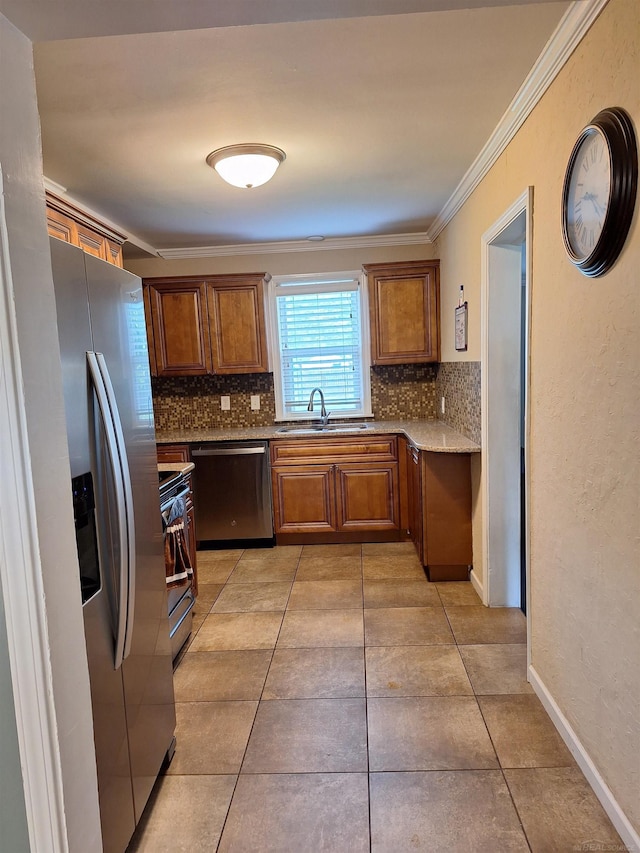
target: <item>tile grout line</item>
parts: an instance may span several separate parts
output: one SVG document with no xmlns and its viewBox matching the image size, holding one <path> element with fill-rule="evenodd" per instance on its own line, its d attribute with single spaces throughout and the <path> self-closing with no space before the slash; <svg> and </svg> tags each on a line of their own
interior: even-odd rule
<svg viewBox="0 0 640 853">
<path fill-rule="evenodd" d="M 460 645 L 469 645 L 471 644 L 459 644 L 445 608 L 446 617 L 449 624 L 464 668 L 468 678 L 488 737 L 495 754 L 501 776 L 509 795 L 510 800 L 512 804 L 520 827 L 529 850 L 532 851 L 531 845 L 516 804 L 506 778 L 503 767 L 484 715 L 478 696 L 487 694 L 478 694 L 475 687 L 464 658 L 460 650 Z M 508 694 L 497 694 L 500 695 L 510 695 Z M 440 596 L 440 591 L 438 588 L 438 593 Z M 490 644 L 480 644 L 483 645 L 492 645 Z"/>
<path fill-rule="evenodd" d="M 274 642 L 269 663 L 266 669 L 261 691 L 256 705 L 256 709 L 239 766 L 236 779 L 223 822 L 221 827 L 218 841 L 216 845 L 216 851 L 219 849 L 227 823 L 232 805 L 240 779 L 250 740 L 253 733 L 264 690 L 275 652 L 276 647 L 284 619 L 284 615 L 286 611 L 286 606 L 280 624 L 279 630 Z M 287 600 L 287 604 L 289 599 L 293 585 L 292 580 L 291 588 Z M 294 576 L 294 581 L 299 563 L 299 557 Z M 228 578 L 223 588 L 230 582 Z"/>
<path fill-rule="evenodd" d="M 220 830 L 219 836 L 216 845 L 216 853 L 218 851 L 222 838 L 229 814 L 240 776 L 240 769 L 239 767 L 231 795 Z M 231 576 L 237 567 L 244 554 L 246 549 L 243 550 L 234 567 L 222 587 L 211 606 L 208 615 L 212 612 L 213 606 L 228 583 Z M 204 619 L 200 627 L 201 628 L 204 623 Z M 258 706 L 256 705 L 256 715 Z M 254 716 L 254 723 L 255 721 L 255 714 Z M 242 761 L 240 765 L 241 767 Z M 243 758 L 244 760 L 244 753 Z"/>
<path fill-rule="evenodd" d="M 367 647 L 366 638 L 365 606 L 364 573 L 364 556 L 361 545 L 360 561 L 361 577 L 362 601 L 363 647 L 362 645 L 363 663 L 364 687 L 365 713 L 366 753 L 367 763 L 367 802 L 368 818 L 369 840 L 369 851 L 371 853 L 373 844 L 372 831 L 371 792 L 371 775 L 370 758 L 369 735 L 369 701 L 367 685 L 367 668 L 366 651 Z"/>
</svg>

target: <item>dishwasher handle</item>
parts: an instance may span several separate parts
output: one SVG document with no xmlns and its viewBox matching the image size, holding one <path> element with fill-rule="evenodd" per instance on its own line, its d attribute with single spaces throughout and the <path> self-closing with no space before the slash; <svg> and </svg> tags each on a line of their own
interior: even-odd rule
<svg viewBox="0 0 640 853">
<path fill-rule="evenodd" d="M 200 456 L 228 456 L 251 455 L 264 455 L 266 452 L 266 447 L 262 445 L 260 446 L 253 446 L 226 448 L 199 448 L 191 451 L 191 455 L 195 457 Z"/>
</svg>

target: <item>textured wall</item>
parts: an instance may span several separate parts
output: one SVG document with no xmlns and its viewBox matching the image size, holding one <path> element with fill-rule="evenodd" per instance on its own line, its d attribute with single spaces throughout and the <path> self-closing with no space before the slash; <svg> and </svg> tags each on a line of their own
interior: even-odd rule
<svg viewBox="0 0 640 853">
<path fill-rule="evenodd" d="M 442 281 L 452 283 L 447 297 L 453 305 L 455 287 L 463 282 L 470 305 L 469 359 L 479 359 L 480 252 L 481 236 L 530 184 L 534 187 L 531 371 L 531 583 L 532 663 L 636 830 L 640 831 L 640 552 L 637 523 L 640 500 L 639 414 L 640 410 L 640 301 L 637 289 L 640 260 L 640 217 L 637 211 L 625 248 L 615 267 L 603 278 L 592 280 L 581 275 L 567 260 L 561 236 L 560 203 L 565 166 L 578 133 L 602 107 L 624 106 L 640 127 L 640 36 L 638 0 L 611 0 L 516 137 L 439 239 Z M 445 326 L 442 340 L 444 360 L 460 360 Z M 476 507 L 474 534 L 481 528 L 480 509 Z"/>
</svg>

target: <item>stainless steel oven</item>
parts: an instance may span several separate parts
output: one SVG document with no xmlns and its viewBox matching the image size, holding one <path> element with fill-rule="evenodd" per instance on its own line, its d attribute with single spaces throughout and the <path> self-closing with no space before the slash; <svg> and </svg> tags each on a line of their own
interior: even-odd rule
<svg viewBox="0 0 640 853">
<path fill-rule="evenodd" d="M 192 628 L 192 612 L 195 602 L 192 579 L 188 578 L 183 585 L 167 588 L 169 625 L 172 657 L 174 661 L 180 650 L 190 635 Z M 184 526 L 185 538 L 188 527 L 187 510 L 187 497 L 189 493 L 189 488 L 183 475 L 179 472 L 159 474 L 160 482 L 160 502 L 163 519 L 163 528 L 166 538 L 166 521 L 172 509 L 180 512 Z"/>
</svg>

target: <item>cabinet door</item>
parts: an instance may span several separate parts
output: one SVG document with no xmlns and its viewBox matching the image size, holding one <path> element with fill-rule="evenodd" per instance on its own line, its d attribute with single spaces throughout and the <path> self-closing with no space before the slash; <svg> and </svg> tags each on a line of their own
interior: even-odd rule
<svg viewBox="0 0 640 853">
<path fill-rule="evenodd" d="M 423 564 L 428 566 L 430 580 L 467 580 L 468 567 L 472 564 L 471 482 L 469 454 L 454 454 L 423 452 L 422 486 L 425 533 Z"/>
<path fill-rule="evenodd" d="M 148 290 L 153 339 L 148 345 L 154 349 L 157 376 L 169 376 L 199 375 L 212 372 L 206 308 L 206 291 L 204 282 L 156 281 L 148 280 L 144 283 Z"/>
<path fill-rule="evenodd" d="M 111 263 L 121 268 L 123 267 L 122 249 L 121 245 L 111 240 L 106 240 L 106 244 L 107 260 Z"/>
<path fill-rule="evenodd" d="M 217 279 L 207 283 L 213 371 L 222 374 L 267 372 L 268 368 L 263 299 L 263 278 L 255 276 L 236 279 Z"/>
<path fill-rule="evenodd" d="M 323 533 L 335 531 L 335 507 L 334 466 L 297 466 L 272 468 L 272 477 L 274 500 L 275 533 Z"/>
<path fill-rule="evenodd" d="M 353 463 L 336 465 L 337 523 L 337 529 L 342 532 L 355 531 L 378 531 L 397 530 L 399 526 L 399 496 L 398 463 L 381 464 L 375 463 Z"/>
<path fill-rule="evenodd" d="M 107 242 L 106 238 L 91 229 L 77 223 L 77 245 L 85 252 L 103 260 L 109 260 L 108 255 Z"/>
<path fill-rule="evenodd" d="M 364 265 L 368 275 L 369 289 L 372 362 L 375 366 L 408 363 L 437 362 L 440 357 L 439 334 L 439 262 Z"/>
<path fill-rule="evenodd" d="M 69 243 L 78 245 L 76 224 L 73 220 L 58 211 L 48 208 L 46 212 L 48 232 L 49 236 L 55 237 Z"/>
</svg>

